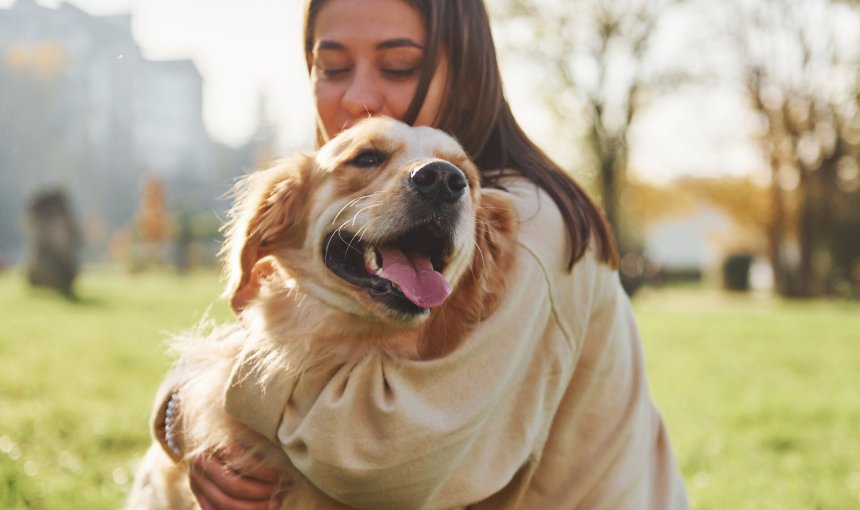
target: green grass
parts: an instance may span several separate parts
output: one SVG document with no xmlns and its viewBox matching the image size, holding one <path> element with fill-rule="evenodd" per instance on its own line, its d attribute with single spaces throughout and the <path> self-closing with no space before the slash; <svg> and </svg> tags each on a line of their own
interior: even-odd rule
<svg viewBox="0 0 860 510">
<path fill-rule="evenodd" d="M 18 273 L 0 273 L 0 509 L 118 509 L 132 477 L 134 460 L 144 452 L 148 443 L 148 413 L 154 392 L 169 363 L 164 342 L 168 332 L 185 329 L 199 319 L 219 292 L 216 273 L 193 274 L 180 279 L 170 274 L 131 275 L 107 272 L 86 275 L 79 281 L 79 301 L 69 301 L 50 292 L 29 290 Z M 212 316 L 227 317 L 225 305 L 213 306 Z"/>
<path fill-rule="evenodd" d="M 636 299 L 636 309 L 643 336 L 652 392 L 666 418 L 694 509 L 860 509 L 860 305 L 838 302 L 791 302 L 688 290 L 646 294 Z"/>
<path fill-rule="evenodd" d="M 819 302 L 793 303 L 688 288 L 640 293 L 634 303 L 643 335 L 652 393 L 665 415 L 693 505 L 697 509 L 847 509 L 860 507 L 860 304 Z M 169 362 L 164 343 L 166 333 L 187 328 L 200 318 L 220 290 L 215 273 L 203 272 L 179 278 L 165 272 L 134 275 L 101 270 L 85 273 L 79 284 L 79 301 L 69 301 L 48 292 L 30 290 L 17 272 L 0 273 L 0 509 L 111 509 L 119 507 L 130 482 L 134 462 L 148 446 L 147 418 L 153 393 Z M 231 315 L 222 302 L 216 302 L 211 315 L 223 319 Z"/>
</svg>

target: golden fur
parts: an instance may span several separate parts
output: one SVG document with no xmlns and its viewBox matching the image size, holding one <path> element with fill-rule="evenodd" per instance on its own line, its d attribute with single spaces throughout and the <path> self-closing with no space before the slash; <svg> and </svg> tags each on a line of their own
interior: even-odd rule
<svg viewBox="0 0 860 510">
<path fill-rule="evenodd" d="M 446 355 L 462 342 L 471 328 L 494 311 L 513 257 L 517 218 L 503 191 L 480 188 L 480 174 L 455 141 L 435 128 L 413 128 L 389 119 L 374 118 L 362 122 L 339 135 L 316 153 L 298 154 L 270 168 L 251 174 L 237 186 L 237 197 L 226 231 L 225 260 L 226 294 L 239 317 L 238 323 L 188 333 L 175 341 L 183 380 L 178 388 L 185 458 L 239 444 L 249 447 L 246 463 L 257 457 L 289 474 L 293 481 L 282 508 L 347 508 L 314 489 L 292 466 L 282 449 L 224 413 L 224 382 L 229 380 L 242 353 L 251 367 L 242 367 L 262 380 L 320 370 L 329 370 L 372 349 L 381 349 L 394 356 L 425 360 Z M 453 210 L 457 216 L 447 233 L 451 242 L 441 273 L 454 289 L 441 306 L 417 313 L 405 313 L 371 298 L 368 290 L 339 277 L 325 263 L 326 252 L 334 242 L 368 244 L 382 243 L 415 226 L 415 191 L 404 184 L 418 168 L 435 161 L 449 162 L 461 170 L 468 185 Z M 188 488 L 186 462 L 173 462 L 155 442 L 140 468 L 127 507 L 134 509 L 197 508 Z M 374 166 L 355 165 L 363 153 Z"/>
</svg>

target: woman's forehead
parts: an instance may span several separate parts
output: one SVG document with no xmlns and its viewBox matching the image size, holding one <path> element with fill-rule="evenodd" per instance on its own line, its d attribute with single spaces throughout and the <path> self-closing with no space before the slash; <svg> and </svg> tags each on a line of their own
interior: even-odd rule
<svg viewBox="0 0 860 510">
<path fill-rule="evenodd" d="M 319 12 L 313 32 L 314 36 L 314 50 L 325 49 L 345 49 L 358 45 L 382 50 L 393 47 L 416 46 L 422 48 L 425 42 L 425 29 L 420 13 L 403 0 L 327 0 Z"/>
</svg>

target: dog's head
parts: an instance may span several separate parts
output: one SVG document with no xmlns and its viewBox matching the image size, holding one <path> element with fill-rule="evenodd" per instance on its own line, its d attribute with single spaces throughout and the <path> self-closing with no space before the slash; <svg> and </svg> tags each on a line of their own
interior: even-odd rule
<svg viewBox="0 0 860 510">
<path fill-rule="evenodd" d="M 437 129 L 411 126 L 386 118 L 370 118 L 341 133 L 314 154 L 301 154 L 263 171 L 255 172 L 241 183 L 228 231 L 227 256 L 228 293 L 237 312 L 257 295 L 260 282 L 273 275 L 343 311 L 359 317 L 399 325 L 413 325 L 423 322 L 434 308 L 441 307 L 472 266 L 487 219 L 480 214 L 480 174 L 456 141 Z M 488 210 L 489 216 L 498 216 L 498 210 Z"/>
</svg>

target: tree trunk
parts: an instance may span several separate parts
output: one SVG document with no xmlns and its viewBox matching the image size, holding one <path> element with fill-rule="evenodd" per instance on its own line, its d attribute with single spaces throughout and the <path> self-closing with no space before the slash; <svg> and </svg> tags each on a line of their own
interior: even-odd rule
<svg viewBox="0 0 860 510">
<path fill-rule="evenodd" d="M 601 163 L 601 173 L 600 171 L 602 205 L 608 221 L 616 231 L 616 235 L 621 235 L 621 226 L 619 222 L 618 203 L 618 187 L 614 157 L 607 155 L 609 157 L 603 157 Z"/>
<path fill-rule="evenodd" d="M 785 210 L 782 190 L 779 183 L 779 171 L 780 163 L 775 157 L 771 162 L 772 173 L 771 196 L 771 220 L 768 228 L 769 256 L 772 269 L 775 288 L 780 295 L 788 295 L 789 291 L 788 279 L 784 260 L 782 256 L 782 251 L 784 244 L 784 233 L 785 225 L 784 220 Z"/>
</svg>

